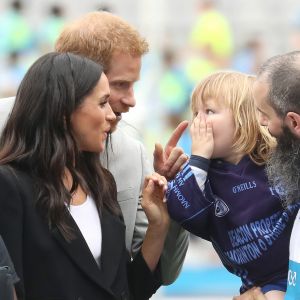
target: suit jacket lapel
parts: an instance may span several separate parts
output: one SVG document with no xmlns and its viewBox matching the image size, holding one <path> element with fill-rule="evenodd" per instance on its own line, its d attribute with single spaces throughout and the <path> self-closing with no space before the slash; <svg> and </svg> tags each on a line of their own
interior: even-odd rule
<svg viewBox="0 0 300 300">
<path fill-rule="evenodd" d="M 102 243 L 101 266 L 101 271 L 105 276 L 107 282 L 110 286 L 118 274 L 119 267 L 122 262 L 121 259 L 124 259 L 124 251 L 126 251 L 125 240 L 125 224 L 117 217 L 112 215 L 108 212 L 105 209 L 101 217 L 102 237 Z"/>
<path fill-rule="evenodd" d="M 102 288 L 106 290 L 113 295 L 113 294 L 107 281 L 105 275 L 106 275 L 98 266 L 94 258 L 87 245 L 85 240 L 80 231 L 76 223 L 68 211 L 67 216 L 67 224 L 74 230 L 72 231 L 75 236 L 69 243 L 63 236 L 57 226 L 53 227 L 52 234 L 55 239 L 56 239 L 63 249 L 76 265 L 94 282 Z M 104 244 L 102 240 L 102 247 Z"/>
</svg>

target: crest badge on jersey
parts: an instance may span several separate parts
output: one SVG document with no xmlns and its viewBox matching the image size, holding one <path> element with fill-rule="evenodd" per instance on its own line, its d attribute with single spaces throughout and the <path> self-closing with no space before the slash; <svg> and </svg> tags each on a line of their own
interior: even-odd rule
<svg viewBox="0 0 300 300">
<path fill-rule="evenodd" d="M 229 211 L 229 209 L 226 203 L 219 197 L 215 195 L 214 194 L 215 202 L 214 204 L 215 208 L 215 216 L 218 217 L 224 217 Z"/>
</svg>

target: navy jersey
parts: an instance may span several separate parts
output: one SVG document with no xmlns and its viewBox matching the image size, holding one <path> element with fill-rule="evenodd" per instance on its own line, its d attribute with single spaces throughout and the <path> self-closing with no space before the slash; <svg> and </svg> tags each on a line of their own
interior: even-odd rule
<svg viewBox="0 0 300 300">
<path fill-rule="evenodd" d="M 192 233 L 207 240 L 211 241 L 220 258 L 227 269 L 241 278 L 243 284 L 241 288 L 241 293 L 253 286 L 261 286 L 287 278 L 289 251 L 289 240 L 298 205 L 290 206 L 284 209 L 278 195 L 283 191 L 278 188 L 269 186 L 265 172 L 264 167 L 256 165 L 247 155 L 236 165 L 220 160 L 208 160 L 193 155 L 182 171 L 177 174 L 176 178 L 168 183 L 167 200 L 168 209 L 171 217 Z M 201 190 L 191 166 L 207 171 L 207 177 Z"/>
</svg>

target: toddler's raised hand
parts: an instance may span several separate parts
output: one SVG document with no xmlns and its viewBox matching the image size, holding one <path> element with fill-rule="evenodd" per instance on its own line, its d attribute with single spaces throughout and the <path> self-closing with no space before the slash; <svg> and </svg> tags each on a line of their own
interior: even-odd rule
<svg viewBox="0 0 300 300">
<path fill-rule="evenodd" d="M 194 119 L 191 125 L 190 130 L 191 137 L 192 141 L 192 154 L 195 155 L 201 156 L 205 158 L 210 159 L 212 155 L 214 147 L 214 142 L 213 135 L 212 126 L 211 122 L 208 121 L 205 114 L 199 112 L 197 116 Z"/>
</svg>

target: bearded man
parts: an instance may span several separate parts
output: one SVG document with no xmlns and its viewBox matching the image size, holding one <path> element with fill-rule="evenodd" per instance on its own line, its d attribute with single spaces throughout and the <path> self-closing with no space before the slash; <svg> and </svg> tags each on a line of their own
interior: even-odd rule
<svg viewBox="0 0 300 300">
<path fill-rule="evenodd" d="M 287 291 L 285 296 L 285 300 L 300 300 L 300 212 L 299 208 L 300 200 L 300 51 L 295 51 L 289 53 L 272 57 L 263 64 L 259 72 L 253 88 L 253 93 L 256 105 L 258 111 L 260 124 L 267 127 L 269 131 L 277 140 L 277 145 L 267 165 L 267 174 L 271 184 L 276 188 L 283 188 L 281 195 L 284 204 L 288 208 L 292 206 L 298 208 L 298 213 L 295 220 L 290 241 L 290 247 L 289 268 L 287 282 Z M 236 300 L 261 300 L 268 299 L 260 292 L 259 288 L 254 288 L 243 295 L 233 298 Z"/>
</svg>

